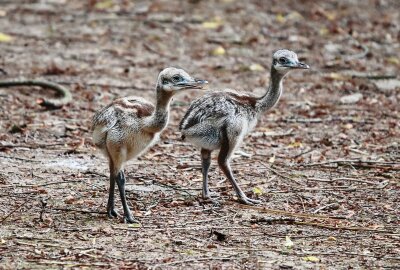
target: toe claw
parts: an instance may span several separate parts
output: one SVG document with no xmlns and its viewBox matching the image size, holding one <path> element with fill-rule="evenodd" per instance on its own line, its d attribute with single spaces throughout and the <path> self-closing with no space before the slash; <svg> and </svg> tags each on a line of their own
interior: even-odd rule
<svg viewBox="0 0 400 270">
<path fill-rule="evenodd" d="M 214 199 L 212 199 L 212 197 L 208 195 L 209 196 L 203 196 L 202 198 L 203 203 L 208 204 L 212 204 L 214 208 L 215 207 L 220 207 L 221 203 L 220 205 L 220 202 Z"/>
<path fill-rule="evenodd" d="M 241 197 L 240 200 L 243 204 L 252 205 L 259 204 L 262 202 L 259 200 L 251 199 L 247 197 Z"/>
<path fill-rule="evenodd" d="M 107 216 L 110 218 L 115 218 L 119 216 L 118 212 L 117 212 L 113 209 L 111 209 L 107 211 Z"/>
<path fill-rule="evenodd" d="M 130 215 L 127 216 L 124 216 L 124 223 L 128 223 L 130 224 L 137 223 L 139 222 Z"/>
</svg>

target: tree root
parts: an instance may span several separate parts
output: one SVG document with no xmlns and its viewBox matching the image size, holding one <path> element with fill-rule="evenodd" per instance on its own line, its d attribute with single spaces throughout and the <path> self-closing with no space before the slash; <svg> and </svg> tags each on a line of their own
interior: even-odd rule
<svg viewBox="0 0 400 270">
<path fill-rule="evenodd" d="M 2 88 L 17 86 L 37 86 L 54 90 L 60 98 L 55 99 L 51 99 L 39 98 L 36 102 L 40 105 L 49 108 L 60 108 L 67 104 L 72 100 L 72 96 L 69 90 L 59 84 L 43 80 L 17 79 L 11 79 L 9 80 L 0 80 L 0 88 L 4 87 Z"/>
</svg>

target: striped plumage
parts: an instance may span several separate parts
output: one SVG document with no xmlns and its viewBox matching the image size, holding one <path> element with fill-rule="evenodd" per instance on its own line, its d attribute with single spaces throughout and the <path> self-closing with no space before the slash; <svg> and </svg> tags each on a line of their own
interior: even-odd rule
<svg viewBox="0 0 400 270">
<path fill-rule="evenodd" d="M 131 214 L 126 201 L 125 190 L 125 177 L 123 171 L 123 166 L 125 162 L 142 154 L 157 141 L 162 130 L 167 126 L 169 117 L 169 105 L 173 95 L 184 90 L 189 89 L 201 88 L 206 81 L 198 80 L 194 79 L 182 69 L 170 68 L 166 68 L 159 75 L 156 88 L 156 106 L 139 97 L 128 97 L 116 99 L 112 103 L 100 110 L 94 115 L 92 123 L 93 137 L 93 142 L 109 160 L 110 174 L 110 186 L 107 213 L 109 217 L 117 217 L 118 215 L 114 208 L 114 195 L 115 183 L 117 183 L 124 211 L 124 220 L 130 223 L 135 222 Z"/>
<path fill-rule="evenodd" d="M 211 92 L 192 102 L 186 114 L 180 124 L 180 129 L 182 133 L 182 138 L 200 148 L 202 159 L 203 187 L 202 194 L 204 199 L 211 200 L 208 185 L 208 172 L 211 161 L 211 152 L 219 149 L 218 164 L 233 186 L 241 202 L 248 204 L 260 203 L 258 201 L 247 197 L 238 185 L 232 173 L 229 160 L 235 149 L 239 146 L 243 139 L 256 125 L 257 121 L 261 114 L 274 106 L 278 101 L 282 92 L 282 80 L 289 71 L 293 69 L 306 69 L 310 67 L 298 61 L 297 55 L 294 52 L 286 50 L 279 50 L 273 54 L 270 83 L 265 95 L 258 97 L 245 93 L 241 93 L 231 90 L 219 91 Z"/>
</svg>

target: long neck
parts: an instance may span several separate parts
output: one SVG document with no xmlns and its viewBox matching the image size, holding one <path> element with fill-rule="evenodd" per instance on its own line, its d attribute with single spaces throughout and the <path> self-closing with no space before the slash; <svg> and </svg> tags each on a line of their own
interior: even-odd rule
<svg viewBox="0 0 400 270">
<path fill-rule="evenodd" d="M 148 127 L 150 129 L 154 132 L 159 132 L 165 128 L 168 122 L 169 116 L 169 110 L 170 104 L 173 94 L 169 92 L 167 92 L 157 89 L 156 104 L 155 110 L 153 114 L 151 116 Z"/>
<path fill-rule="evenodd" d="M 282 86 L 282 82 L 283 78 L 286 75 L 279 73 L 273 66 L 271 69 L 269 86 L 266 92 L 263 96 L 258 99 L 257 106 L 257 111 L 261 113 L 266 111 L 270 109 L 278 102 L 283 90 Z"/>
</svg>

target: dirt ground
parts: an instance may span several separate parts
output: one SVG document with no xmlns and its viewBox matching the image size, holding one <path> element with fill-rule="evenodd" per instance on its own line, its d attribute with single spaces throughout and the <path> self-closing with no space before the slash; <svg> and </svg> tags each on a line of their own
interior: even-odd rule
<svg viewBox="0 0 400 270">
<path fill-rule="evenodd" d="M 0 269 L 56 269 L 60 268 L 149 269 L 397 269 L 400 263 L 400 182 L 399 70 L 400 66 L 400 2 L 395 0 L 292 1 L 286 0 L 151 1 L 1 0 L 0 5 L 0 79 L 17 78 L 39 78 L 62 84 L 71 90 L 74 101 L 61 109 L 51 110 L 40 107 L 34 100 L 52 95 L 51 91 L 29 87 L 0 88 Z M 139 159 L 131 161 L 126 167 L 128 199 L 134 214 L 141 224 L 128 225 L 118 219 L 110 220 L 105 215 L 108 192 L 108 162 L 92 147 L 90 122 L 94 112 L 117 97 L 135 95 L 154 101 L 154 87 L 158 72 L 166 66 L 180 66 L 196 77 L 208 79 L 210 89 L 232 88 L 262 94 L 267 84 L 272 53 L 279 48 L 293 49 L 312 68 L 308 71 L 294 72 L 284 80 L 284 93 L 278 105 L 263 116 L 254 132 L 247 137 L 232 164 L 236 176 L 247 195 L 262 200 L 262 205 L 254 207 L 241 205 L 213 159 L 211 171 L 211 189 L 219 194 L 220 208 L 201 201 L 201 175 L 199 150 L 180 140 L 178 124 L 191 100 L 204 93 L 198 91 L 182 94 L 173 101 L 170 123 L 159 143 Z"/>
</svg>

